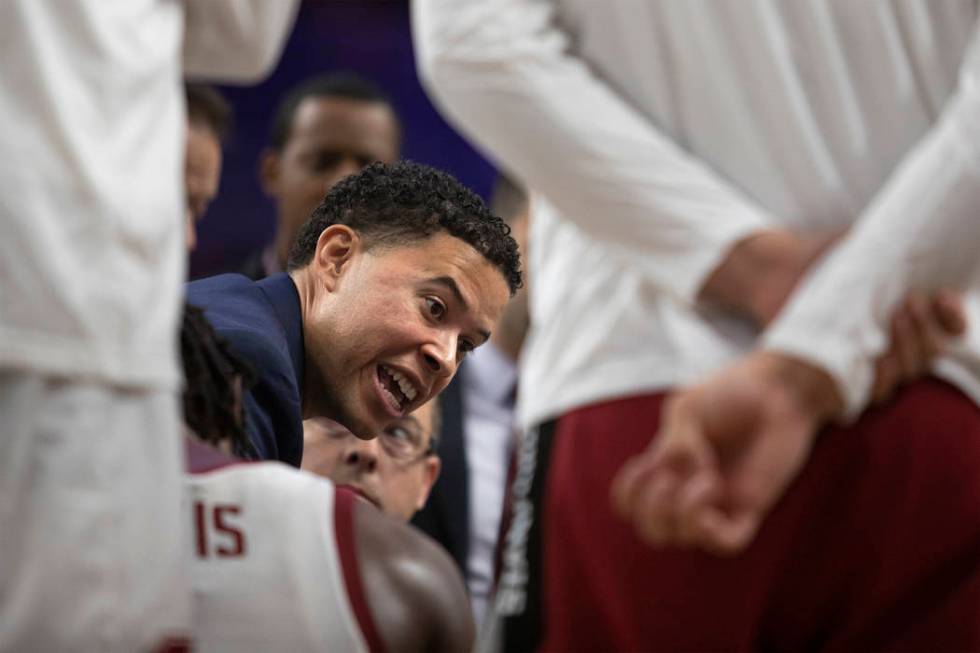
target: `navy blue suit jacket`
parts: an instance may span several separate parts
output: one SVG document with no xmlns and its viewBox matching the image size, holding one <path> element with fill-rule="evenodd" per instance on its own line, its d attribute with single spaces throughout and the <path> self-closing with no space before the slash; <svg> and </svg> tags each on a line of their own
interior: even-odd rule
<svg viewBox="0 0 980 653">
<path fill-rule="evenodd" d="M 304 348 L 299 296 L 291 277 L 283 273 L 255 282 L 239 274 L 225 274 L 192 282 L 187 285 L 187 302 L 203 309 L 207 318 L 219 334 L 228 341 L 234 351 L 250 363 L 257 373 L 257 382 L 244 396 L 246 427 L 256 458 L 279 460 L 298 467 L 301 461 L 303 448 L 301 397 L 304 363 Z"/>
</svg>

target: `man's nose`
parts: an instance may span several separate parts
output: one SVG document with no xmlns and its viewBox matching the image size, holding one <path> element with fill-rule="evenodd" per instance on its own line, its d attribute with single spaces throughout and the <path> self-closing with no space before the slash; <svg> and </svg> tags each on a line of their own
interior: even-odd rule
<svg viewBox="0 0 980 653">
<path fill-rule="evenodd" d="M 356 468 L 360 473 L 371 473 L 375 471 L 378 463 L 377 440 L 364 441 L 360 440 L 351 445 L 345 453 L 344 460 L 345 465 Z"/>
<path fill-rule="evenodd" d="M 422 354 L 426 368 L 437 377 L 451 377 L 455 372 L 457 361 L 457 337 L 440 334 L 440 338 L 431 340 L 422 346 Z"/>
</svg>

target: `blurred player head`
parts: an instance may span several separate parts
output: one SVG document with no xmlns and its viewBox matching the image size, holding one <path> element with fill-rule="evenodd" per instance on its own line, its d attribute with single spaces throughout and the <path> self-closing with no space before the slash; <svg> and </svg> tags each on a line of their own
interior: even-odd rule
<svg viewBox="0 0 980 653">
<path fill-rule="evenodd" d="M 300 294 L 306 356 L 304 415 L 332 417 L 359 437 L 371 439 L 392 422 L 416 410 L 446 387 L 466 353 L 487 340 L 510 295 L 522 285 L 517 245 L 502 220 L 491 214 L 481 200 L 451 177 L 426 166 L 405 162 L 392 165 L 373 164 L 337 184 L 302 228 L 290 257 L 289 268 Z"/>
<path fill-rule="evenodd" d="M 248 438 L 244 426 L 243 392 L 252 384 L 254 375 L 249 365 L 231 351 L 227 343 L 216 334 L 201 309 L 185 303 L 180 335 L 181 358 L 185 381 L 182 399 L 185 425 L 200 439 L 229 453 L 244 455 L 249 449 Z"/>
<path fill-rule="evenodd" d="M 196 247 L 196 223 L 202 218 L 218 191 L 222 162 L 221 144 L 231 126 L 231 108 L 214 88 L 199 84 L 185 84 L 185 92 L 187 116 L 187 130 L 185 160 L 185 183 L 187 199 L 186 220 L 186 240 L 188 251 Z"/>
<path fill-rule="evenodd" d="M 387 513 L 407 522 L 416 511 L 422 508 L 440 471 L 440 461 L 435 451 L 438 433 L 436 399 L 419 408 L 412 414 L 397 420 L 387 427 L 374 440 L 364 440 L 356 437 L 340 424 L 325 418 L 313 418 L 304 422 L 304 448 L 302 468 L 328 478 L 338 485 L 351 486 Z"/>
<path fill-rule="evenodd" d="M 269 148 L 262 154 L 259 177 L 266 192 L 277 204 L 278 224 L 275 245 L 280 264 L 284 266 L 290 249 L 300 227 L 329 190 L 341 179 L 376 161 L 391 163 L 399 158 L 401 134 L 399 121 L 387 96 L 370 81 L 350 73 L 335 73 L 312 78 L 291 90 L 279 105 L 274 121 Z"/>
</svg>

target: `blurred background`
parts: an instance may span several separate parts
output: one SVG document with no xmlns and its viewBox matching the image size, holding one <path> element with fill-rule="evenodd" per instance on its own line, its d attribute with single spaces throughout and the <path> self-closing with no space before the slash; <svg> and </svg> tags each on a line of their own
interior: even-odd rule
<svg viewBox="0 0 980 653">
<path fill-rule="evenodd" d="M 237 269 L 247 256 L 273 239 L 275 227 L 273 206 L 258 184 L 259 154 L 268 141 L 273 112 L 282 95 L 291 87 L 314 74 L 350 70 L 376 83 L 390 96 L 403 125 L 402 157 L 452 172 L 461 182 L 487 199 L 496 174 L 494 168 L 445 123 L 428 100 L 416 76 L 410 31 L 408 0 L 305 0 L 277 70 L 263 83 L 249 88 L 218 87 L 234 109 L 234 128 L 224 148 L 224 161 L 219 194 L 198 226 L 198 245 L 189 262 L 192 279 Z"/>
</svg>

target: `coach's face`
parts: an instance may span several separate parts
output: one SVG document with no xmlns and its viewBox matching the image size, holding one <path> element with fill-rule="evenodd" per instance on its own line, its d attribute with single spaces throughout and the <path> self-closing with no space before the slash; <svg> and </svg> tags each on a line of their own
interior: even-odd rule
<svg viewBox="0 0 980 653">
<path fill-rule="evenodd" d="M 379 433 L 377 439 L 367 440 L 357 438 L 341 425 L 327 418 L 315 418 L 304 421 L 304 448 L 301 468 L 330 479 L 338 486 L 348 486 L 389 514 L 406 522 L 423 507 L 440 470 L 440 460 L 431 448 L 434 423 L 434 402 L 429 402 L 408 416 L 397 420 Z"/>
<path fill-rule="evenodd" d="M 340 422 L 360 438 L 372 438 L 389 423 L 408 414 L 438 394 L 448 384 L 466 353 L 487 341 L 491 328 L 509 299 L 508 287 L 502 273 L 467 243 L 444 232 L 412 244 L 366 248 L 359 236 L 347 226 L 333 225 L 321 234 L 312 263 L 299 272 L 304 281 L 297 284 L 303 297 L 303 317 L 307 364 L 304 404 L 304 417 L 325 416 Z"/>
</svg>

